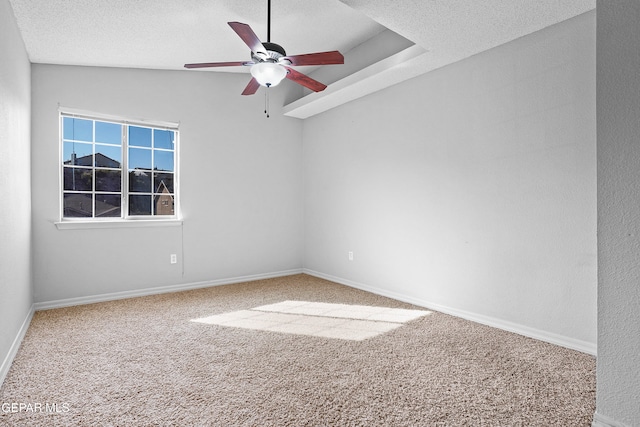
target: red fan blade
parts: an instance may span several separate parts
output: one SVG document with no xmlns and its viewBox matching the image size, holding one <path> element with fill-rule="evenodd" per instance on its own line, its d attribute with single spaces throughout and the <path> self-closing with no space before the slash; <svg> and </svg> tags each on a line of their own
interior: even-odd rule
<svg viewBox="0 0 640 427">
<path fill-rule="evenodd" d="M 288 71 L 286 78 L 293 81 L 314 91 L 319 92 L 325 89 L 327 86 L 322 83 L 315 80 L 306 75 L 296 71 L 294 69 L 284 66 Z"/>
<path fill-rule="evenodd" d="M 260 85 L 256 79 L 252 78 L 242 93 L 242 95 L 254 95 L 260 86 Z"/>
<path fill-rule="evenodd" d="M 281 59 L 288 60 L 293 66 L 321 65 L 344 64 L 344 56 L 338 51 L 329 51 L 327 52 L 322 52 L 307 54 L 288 56 Z"/>
<path fill-rule="evenodd" d="M 253 65 L 253 62 L 247 61 L 237 61 L 233 62 L 221 62 L 203 63 L 199 63 L 185 64 L 184 67 L 189 69 L 196 68 L 218 67 L 237 66 L 242 66 Z"/>
<path fill-rule="evenodd" d="M 262 43 L 250 26 L 246 24 L 238 22 L 228 22 L 228 24 L 238 35 L 251 50 L 252 52 L 257 53 L 261 53 L 267 56 L 267 52 Z"/>
</svg>

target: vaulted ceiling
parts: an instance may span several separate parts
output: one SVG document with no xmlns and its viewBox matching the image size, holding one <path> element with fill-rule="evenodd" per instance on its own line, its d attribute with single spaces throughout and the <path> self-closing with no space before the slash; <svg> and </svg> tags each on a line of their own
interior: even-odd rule
<svg viewBox="0 0 640 427">
<path fill-rule="evenodd" d="M 283 46 L 290 55 L 339 49 L 345 56 L 345 65 L 299 69 L 330 85 L 324 92 L 309 93 L 285 107 L 285 114 L 295 117 L 305 118 L 364 95 L 465 58 L 588 11 L 595 8 L 595 0 L 406 0 L 400 1 L 378 0 L 272 0 L 271 40 Z M 260 38 L 266 39 L 267 0 L 109 0 L 10 0 L 31 62 L 54 64 L 182 70 L 185 63 L 250 60 L 249 50 L 228 25 L 227 21 L 237 21 L 249 24 Z M 211 68 L 205 72 L 248 72 L 248 67 Z"/>
</svg>

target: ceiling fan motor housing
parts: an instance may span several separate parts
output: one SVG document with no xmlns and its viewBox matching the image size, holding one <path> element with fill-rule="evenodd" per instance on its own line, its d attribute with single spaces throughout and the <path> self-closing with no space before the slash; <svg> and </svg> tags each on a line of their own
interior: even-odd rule
<svg viewBox="0 0 640 427">
<path fill-rule="evenodd" d="M 267 52 L 268 57 L 267 55 L 266 59 L 263 55 L 258 55 L 254 52 L 251 52 L 252 59 L 256 62 L 268 61 L 271 62 L 277 62 L 282 57 L 286 56 L 285 50 L 279 45 L 274 43 L 268 42 L 263 42 L 262 44 Z"/>
</svg>

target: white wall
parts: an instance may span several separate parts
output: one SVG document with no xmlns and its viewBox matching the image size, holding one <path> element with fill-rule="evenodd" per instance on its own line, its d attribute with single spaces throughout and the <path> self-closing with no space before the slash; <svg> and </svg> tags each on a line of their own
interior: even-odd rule
<svg viewBox="0 0 640 427">
<path fill-rule="evenodd" d="M 587 351 L 596 352 L 596 241 L 595 12 L 591 12 L 306 120 L 303 127 L 305 186 L 305 268 L 312 273 Z M 354 261 L 348 261 L 347 251 L 354 251 Z"/>
<path fill-rule="evenodd" d="M 596 419 L 603 423 L 594 425 L 639 426 L 640 422 L 640 212 L 640 58 L 640 1 L 623 0 L 614 2 L 598 1 L 597 64 L 598 196 L 598 341 Z"/>
<path fill-rule="evenodd" d="M 0 85 L 0 182 L 2 206 L 0 212 L 0 385 L 4 379 L 12 354 L 17 348 L 13 344 L 30 312 L 32 301 L 31 258 L 30 136 L 30 63 L 10 5 L 8 0 L 0 0 Z"/>
<path fill-rule="evenodd" d="M 274 91 L 271 95 L 272 118 L 265 118 L 263 91 L 249 98 L 240 95 L 249 78 L 245 75 L 191 71 L 163 71 L 41 65 L 32 67 L 34 284 L 35 302 L 41 302 L 150 288 L 281 272 L 302 267 L 301 122 L 278 114 L 286 90 Z M 54 224 L 59 214 L 58 105 L 120 116 L 180 123 L 181 206 L 184 217 L 184 227 L 81 230 L 58 230 Z M 170 253 L 178 254 L 178 265 L 169 264 Z"/>
</svg>

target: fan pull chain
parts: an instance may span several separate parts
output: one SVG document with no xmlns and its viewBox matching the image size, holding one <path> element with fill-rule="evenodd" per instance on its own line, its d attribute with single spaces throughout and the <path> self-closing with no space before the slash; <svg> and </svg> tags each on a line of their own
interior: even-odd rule
<svg viewBox="0 0 640 427">
<path fill-rule="evenodd" d="M 269 86 L 267 86 L 265 92 L 265 108 L 264 113 L 265 113 L 267 118 L 269 118 L 270 117 L 269 112 Z"/>
</svg>

